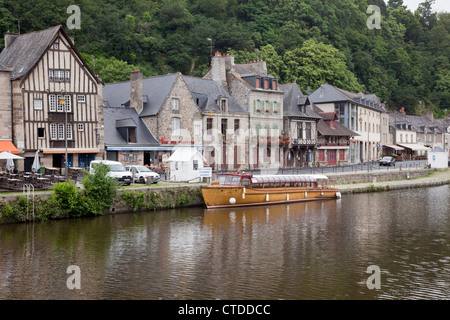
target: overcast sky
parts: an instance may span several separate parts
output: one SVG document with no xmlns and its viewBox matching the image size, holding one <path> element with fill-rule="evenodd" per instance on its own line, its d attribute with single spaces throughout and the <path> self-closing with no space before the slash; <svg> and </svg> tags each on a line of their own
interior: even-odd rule
<svg viewBox="0 0 450 320">
<path fill-rule="evenodd" d="M 450 12 L 450 0 L 436 0 L 432 8 L 436 11 L 443 11 Z M 409 9 L 414 12 L 417 8 L 420 3 L 425 2 L 422 0 L 403 0 L 404 3 L 408 8 Z"/>
</svg>

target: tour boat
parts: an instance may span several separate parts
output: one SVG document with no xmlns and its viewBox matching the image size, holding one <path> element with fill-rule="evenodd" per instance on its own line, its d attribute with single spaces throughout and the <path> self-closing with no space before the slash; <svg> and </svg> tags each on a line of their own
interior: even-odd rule
<svg viewBox="0 0 450 320">
<path fill-rule="evenodd" d="M 217 175 L 217 181 L 213 182 L 207 186 L 202 186 L 201 190 L 207 209 L 217 208 L 236 207 L 281 204 L 295 202 L 319 200 L 340 198 L 341 194 L 338 190 L 330 185 L 328 177 L 321 175 L 254 175 L 247 173 L 226 173 Z"/>
</svg>

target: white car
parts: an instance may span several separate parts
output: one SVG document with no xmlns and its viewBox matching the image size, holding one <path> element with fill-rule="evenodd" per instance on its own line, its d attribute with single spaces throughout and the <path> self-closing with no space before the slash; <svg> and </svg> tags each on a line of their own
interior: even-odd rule
<svg viewBox="0 0 450 320">
<path fill-rule="evenodd" d="M 95 169 L 95 166 L 101 163 L 109 167 L 110 170 L 107 175 L 115 178 L 120 182 L 127 185 L 130 185 L 132 181 L 132 174 L 130 171 L 126 170 L 122 163 L 116 161 L 104 160 L 95 160 L 90 162 L 90 173 L 94 173 Z"/>
<path fill-rule="evenodd" d="M 129 166 L 124 167 L 132 173 L 133 174 L 134 172 L 134 180 L 142 183 L 146 183 L 146 181 L 151 181 L 151 183 L 158 183 L 160 179 L 160 175 L 154 172 L 147 167 L 143 165 L 127 165 Z"/>
</svg>

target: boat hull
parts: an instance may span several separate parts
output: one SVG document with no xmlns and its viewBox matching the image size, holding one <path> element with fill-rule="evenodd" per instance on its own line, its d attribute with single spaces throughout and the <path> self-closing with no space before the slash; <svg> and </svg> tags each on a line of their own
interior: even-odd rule
<svg viewBox="0 0 450 320">
<path fill-rule="evenodd" d="M 341 198 L 338 189 L 332 188 L 267 188 L 255 189 L 236 186 L 214 186 L 202 187 L 201 190 L 207 209 L 234 207 L 257 206 L 263 206 L 296 202 L 308 201 L 312 201 Z"/>
</svg>

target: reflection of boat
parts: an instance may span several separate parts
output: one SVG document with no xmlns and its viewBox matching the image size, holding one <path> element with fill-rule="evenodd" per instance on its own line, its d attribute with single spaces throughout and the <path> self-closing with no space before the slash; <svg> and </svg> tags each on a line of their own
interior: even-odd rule
<svg viewBox="0 0 450 320">
<path fill-rule="evenodd" d="M 256 176 L 246 173 L 229 173 L 218 175 L 217 181 L 205 187 L 201 187 L 201 191 L 207 208 L 216 208 L 266 205 L 277 204 L 338 198 L 341 196 L 338 189 L 331 187 L 327 177 L 323 175 L 278 175 Z"/>
</svg>

